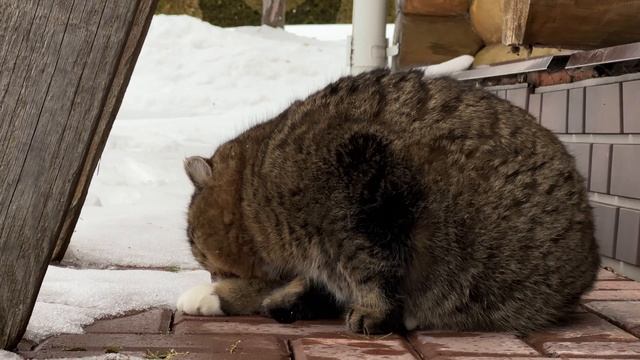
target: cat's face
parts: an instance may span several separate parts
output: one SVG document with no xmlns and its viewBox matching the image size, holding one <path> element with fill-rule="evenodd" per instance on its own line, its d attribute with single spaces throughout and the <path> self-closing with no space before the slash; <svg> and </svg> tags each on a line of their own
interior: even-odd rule
<svg viewBox="0 0 640 360">
<path fill-rule="evenodd" d="M 195 187 L 188 210 L 187 233 L 192 252 L 201 265 L 211 272 L 214 276 L 225 277 L 250 277 L 256 275 L 257 261 L 254 255 L 253 246 L 239 224 L 240 204 L 239 184 L 235 167 L 228 159 L 221 159 L 216 155 L 212 160 L 197 156 L 191 157 L 185 160 L 185 171 Z"/>
</svg>

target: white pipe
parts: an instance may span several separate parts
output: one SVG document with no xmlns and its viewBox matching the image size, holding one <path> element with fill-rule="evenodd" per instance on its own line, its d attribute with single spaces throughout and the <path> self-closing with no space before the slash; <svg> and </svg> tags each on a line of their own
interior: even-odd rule
<svg viewBox="0 0 640 360">
<path fill-rule="evenodd" d="M 386 24 L 386 8 L 387 4 L 386 0 L 353 0 L 352 34 L 350 48 L 350 65 L 351 73 L 355 74 L 381 67 L 387 66 L 387 58 L 386 54 L 387 44 L 387 40 L 385 36 Z"/>
</svg>

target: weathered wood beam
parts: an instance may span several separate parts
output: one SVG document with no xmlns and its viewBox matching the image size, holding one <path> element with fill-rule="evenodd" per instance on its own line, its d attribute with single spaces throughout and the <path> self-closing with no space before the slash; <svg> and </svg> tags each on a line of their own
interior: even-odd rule
<svg viewBox="0 0 640 360">
<path fill-rule="evenodd" d="M 84 161 L 79 180 L 75 190 L 60 233 L 52 258 L 52 262 L 61 262 L 67 249 L 87 195 L 90 183 L 105 145 L 117 112 L 120 106 L 136 60 L 139 54 L 153 15 L 154 1 L 141 1 L 138 6 L 137 14 L 142 14 L 134 18 L 129 36 L 115 74 L 112 86 L 107 97 L 106 103 L 99 120 L 86 157 Z"/>
<path fill-rule="evenodd" d="M 106 138 L 111 124 L 100 119 L 113 119 L 136 59 L 137 51 L 126 53 L 127 45 L 142 43 L 157 0 L 86 0 L 82 1 L 20 0 L 4 0 L 1 5 L 0 22 L 0 137 L 0 348 L 10 349 L 16 345 L 24 333 L 49 262 L 74 196 L 88 160 L 98 156 L 101 148 L 98 137 Z M 143 31 L 135 30 L 135 23 L 143 23 Z"/>
<path fill-rule="evenodd" d="M 276 27 L 283 28 L 285 24 L 286 0 L 263 0 L 262 17 L 262 24 L 267 25 L 272 27 Z"/>
<path fill-rule="evenodd" d="M 503 8 L 504 13 L 502 29 L 502 44 L 509 46 L 520 46 L 524 44 L 524 40 L 530 5 L 530 0 L 503 0 Z"/>
</svg>

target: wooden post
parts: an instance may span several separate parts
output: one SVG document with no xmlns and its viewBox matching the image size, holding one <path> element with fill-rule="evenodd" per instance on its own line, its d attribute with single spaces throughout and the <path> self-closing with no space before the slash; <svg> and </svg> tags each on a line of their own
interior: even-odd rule
<svg viewBox="0 0 640 360">
<path fill-rule="evenodd" d="M 524 38 L 528 17 L 530 4 L 530 0 L 503 0 L 503 10 L 502 41 L 503 44 L 509 46 L 520 46 L 524 44 Z"/>
<path fill-rule="evenodd" d="M 262 24 L 274 27 L 284 28 L 285 22 L 286 0 L 263 0 L 262 17 Z"/>
<path fill-rule="evenodd" d="M 152 8 L 154 1 L 141 1 L 137 14 L 147 14 L 147 16 L 136 16 L 133 20 L 133 24 L 126 44 L 116 71 L 112 86 L 107 97 L 105 109 L 101 114 L 86 157 L 84 161 L 79 180 L 77 184 L 60 233 L 52 258 L 52 262 L 58 262 L 62 260 L 67 249 L 77 222 L 88 191 L 90 182 L 94 173 L 105 145 L 117 111 L 120 106 L 127 85 L 133 70 L 132 61 L 135 63 L 141 49 L 143 41 L 149 26 L 151 17 L 154 12 Z"/>
<path fill-rule="evenodd" d="M 81 1 L 19 0 L 2 0 L 0 10 L 0 348 L 11 349 L 19 342 L 26 328 L 49 261 L 74 198 L 79 208 L 83 198 L 76 193 L 86 193 L 91 172 L 87 168 L 99 155 L 118 108 L 156 6 L 156 0 L 85 0 Z M 81 179 L 88 172 L 89 176 Z"/>
</svg>

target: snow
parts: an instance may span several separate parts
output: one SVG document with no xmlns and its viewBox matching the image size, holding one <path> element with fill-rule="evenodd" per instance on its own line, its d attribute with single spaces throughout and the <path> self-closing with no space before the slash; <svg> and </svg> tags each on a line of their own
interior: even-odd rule
<svg viewBox="0 0 640 360">
<path fill-rule="evenodd" d="M 154 18 L 97 170 L 93 178 L 84 207 L 63 262 L 68 268 L 49 266 L 25 338 L 36 342 L 59 333 L 82 333 L 82 328 L 98 319 L 154 307 L 175 308 L 176 301 L 182 292 L 198 284 L 209 282 L 209 274 L 201 270 L 191 254 L 185 233 L 185 214 L 192 188 L 182 168 L 183 159 L 192 155 L 210 155 L 218 145 L 252 125 L 272 117 L 292 102 L 347 73 L 346 39 L 351 27 L 343 25 L 286 26 L 290 32 L 264 27 L 219 28 L 191 17 L 158 15 Z M 116 268 L 140 268 L 122 271 Z M 160 271 L 169 269 L 180 272 Z"/>
<path fill-rule="evenodd" d="M 187 16 L 160 16 L 155 16 L 95 176 L 92 181 L 88 197 L 64 261 L 78 266 L 102 268 L 116 266 L 197 268 L 185 239 L 185 213 L 192 188 L 182 169 L 182 160 L 189 155 L 210 155 L 218 145 L 253 124 L 267 119 L 283 109 L 293 100 L 306 95 L 346 72 L 345 41 L 325 42 L 266 27 L 220 28 Z"/>
<path fill-rule="evenodd" d="M 0 360 L 19 360 L 23 359 L 22 357 L 14 353 L 10 352 L 0 349 Z"/>
<path fill-rule="evenodd" d="M 424 73 L 426 78 L 432 78 L 446 76 L 453 74 L 453 73 L 468 69 L 472 64 L 474 60 L 474 57 L 469 55 L 463 55 L 450 60 L 443 63 L 437 64 L 421 67 Z"/>
<path fill-rule="evenodd" d="M 128 312 L 156 307 L 165 308 L 174 308 L 176 300 L 181 293 L 194 286 L 210 281 L 210 274 L 203 270 L 179 272 L 140 270 L 104 270 L 63 268 L 50 266 L 47 272 L 25 335 L 27 339 L 38 342 L 51 334 L 68 333 L 82 333 L 82 326 L 89 325 L 97 319 L 109 316 L 122 315 Z"/>
</svg>

